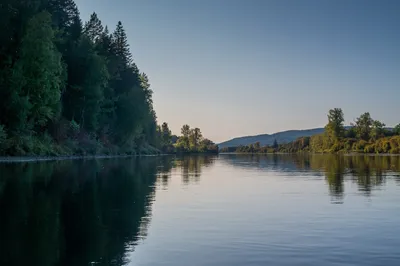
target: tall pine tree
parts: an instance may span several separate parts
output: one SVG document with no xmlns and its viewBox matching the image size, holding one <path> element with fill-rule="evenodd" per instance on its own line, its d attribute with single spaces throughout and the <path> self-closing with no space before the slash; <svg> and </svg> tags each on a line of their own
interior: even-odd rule
<svg viewBox="0 0 400 266">
<path fill-rule="evenodd" d="M 32 18 L 28 23 L 26 33 L 22 40 L 22 44 L 20 50 L 20 56 L 13 67 L 11 81 L 13 93 L 13 104 L 11 112 L 14 113 L 13 123 L 16 130 L 22 129 L 45 126 L 48 120 L 56 118 L 60 110 L 60 97 L 61 91 L 64 85 L 64 69 L 61 60 L 61 56 L 54 44 L 54 32 L 51 26 L 51 17 L 49 13 L 45 12 L 41 12 Z"/>
</svg>

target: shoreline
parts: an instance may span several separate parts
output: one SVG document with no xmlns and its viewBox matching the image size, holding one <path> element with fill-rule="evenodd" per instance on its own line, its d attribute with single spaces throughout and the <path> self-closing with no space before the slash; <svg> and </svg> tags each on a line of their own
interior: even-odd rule
<svg viewBox="0 0 400 266">
<path fill-rule="evenodd" d="M 142 155 L 102 155 L 68 156 L 18 156 L 0 157 L 0 163 L 6 163 L 29 162 L 35 162 L 52 161 L 75 160 L 82 160 L 105 159 L 123 158 L 144 157 L 148 157 L 165 156 L 169 154 L 144 154 Z"/>
<path fill-rule="evenodd" d="M 221 155 L 292 155 L 301 154 L 322 155 L 329 155 L 348 156 L 396 156 L 400 156 L 400 154 L 382 153 L 376 153 L 378 154 L 372 153 L 358 153 L 354 152 L 350 153 L 324 153 L 308 152 L 304 151 L 302 152 L 292 152 L 284 153 L 286 152 L 266 153 L 256 153 L 236 152 L 223 152 L 218 154 Z"/>
<path fill-rule="evenodd" d="M 123 155 L 82 155 L 60 156 L 16 156 L 0 157 L 0 163 L 11 163 L 34 162 L 58 161 L 71 160 L 84 160 L 105 159 L 115 159 L 128 158 L 147 157 L 151 157 L 174 156 L 184 156 L 191 155 L 189 156 L 202 155 L 219 155 L 214 153 L 181 153 L 167 154 L 161 153 L 159 154 L 145 154 Z"/>
</svg>

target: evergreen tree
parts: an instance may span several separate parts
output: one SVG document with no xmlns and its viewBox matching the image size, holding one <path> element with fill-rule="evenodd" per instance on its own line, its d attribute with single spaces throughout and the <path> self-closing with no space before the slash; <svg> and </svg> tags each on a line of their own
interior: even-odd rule
<svg viewBox="0 0 400 266">
<path fill-rule="evenodd" d="M 5 149 L 12 154 L 25 152 L 32 153 L 36 145 L 40 146 L 37 154 L 45 154 L 54 153 L 53 146 L 55 140 L 64 153 L 96 153 L 98 146 L 103 146 L 106 151 L 131 153 L 148 145 L 159 146 L 163 135 L 164 142 L 172 149 L 172 143 L 178 142 L 176 135 L 173 141 L 167 124 L 158 129 L 157 118 L 153 105 L 152 93 L 148 76 L 140 71 L 133 61 L 126 33 L 122 23 L 118 22 L 116 29 L 112 34 L 102 24 L 96 13 L 92 14 L 89 21 L 83 27 L 79 14 L 78 8 L 73 0 L 0 0 L 0 104 L 3 108 L 0 117 L 1 153 Z M 213 143 L 203 142 L 200 129 L 194 129 L 193 135 L 188 125 L 182 140 L 185 150 L 189 151 L 191 142 L 195 150 L 213 148 Z M 12 145 L 7 144 L 12 138 Z"/>
<path fill-rule="evenodd" d="M 100 40 L 102 37 L 104 30 L 103 26 L 96 13 L 93 13 L 91 16 L 89 21 L 85 24 L 84 29 L 84 34 L 88 37 L 91 42 L 97 44 Z"/>
<path fill-rule="evenodd" d="M 129 67 L 133 64 L 132 55 L 130 51 L 126 33 L 121 21 L 119 21 L 115 30 L 113 34 L 113 43 L 114 41 L 116 55 L 118 56 L 121 61 L 121 66 L 125 67 Z"/>
<path fill-rule="evenodd" d="M 28 23 L 26 33 L 23 38 L 20 53 L 20 57 L 15 64 L 12 73 L 11 81 L 12 87 L 12 107 L 11 114 L 14 113 L 13 122 L 15 129 L 22 129 L 34 126 L 45 126 L 48 120 L 56 118 L 60 110 L 60 94 L 64 84 L 64 69 L 61 60 L 61 56 L 54 44 L 54 33 L 51 26 L 51 18 L 50 14 L 46 12 L 42 12 L 33 17 Z"/>
<path fill-rule="evenodd" d="M 64 114 L 67 119 L 76 121 L 84 128 L 90 131 L 95 131 L 99 128 L 102 112 L 101 108 L 103 103 L 104 93 L 108 84 L 108 72 L 105 60 L 94 51 L 93 44 L 85 34 L 72 52 L 72 56 L 70 57 L 70 61 L 75 67 L 70 69 L 69 74 L 69 83 L 63 99 L 64 105 Z"/>
<path fill-rule="evenodd" d="M 277 140 L 275 139 L 274 138 L 273 147 L 275 149 L 277 149 L 279 147 L 278 144 Z"/>
<path fill-rule="evenodd" d="M 53 25 L 54 25 L 58 28 L 63 31 L 64 37 L 71 33 L 71 30 L 74 26 L 78 20 L 80 20 L 79 16 L 79 12 L 77 6 L 73 0 L 43 0 L 44 9 L 48 10 L 52 16 Z"/>
</svg>

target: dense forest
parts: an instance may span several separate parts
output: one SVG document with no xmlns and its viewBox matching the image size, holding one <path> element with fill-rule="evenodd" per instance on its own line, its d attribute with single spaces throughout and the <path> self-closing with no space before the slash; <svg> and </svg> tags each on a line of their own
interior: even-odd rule
<svg viewBox="0 0 400 266">
<path fill-rule="evenodd" d="M 141 72 L 133 60 L 125 30 L 120 21 L 112 31 L 102 24 L 95 12 L 87 23 L 82 22 L 78 9 L 73 0 L 0 0 L 0 107 L 0 155 L 62 155 L 158 153 L 168 145 L 170 140 L 165 135 L 164 128 L 157 125 L 156 113 L 153 108 L 152 95 L 148 76 Z M 215 148 L 213 143 L 202 139 L 198 131 L 189 134 L 185 131 L 177 146 L 167 150 L 171 152 L 178 150 L 194 152 Z"/>
<path fill-rule="evenodd" d="M 348 127 L 344 127 L 344 114 L 341 108 L 330 109 L 328 115 L 328 122 L 325 128 L 325 132 L 320 134 L 309 137 L 302 137 L 292 142 L 279 144 L 275 141 L 273 145 L 261 147 L 259 142 L 245 146 L 220 149 L 221 152 L 255 153 L 267 153 L 282 152 L 286 153 L 297 152 L 334 153 L 383 153 L 400 154 L 400 124 L 392 128 L 385 128 L 386 125 L 380 121 L 372 119 L 370 113 L 366 112 L 358 117 L 355 122 Z"/>
</svg>

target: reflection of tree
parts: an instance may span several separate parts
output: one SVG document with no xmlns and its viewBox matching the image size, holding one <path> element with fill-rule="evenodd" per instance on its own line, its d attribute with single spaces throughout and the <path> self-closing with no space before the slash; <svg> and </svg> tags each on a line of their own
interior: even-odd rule
<svg viewBox="0 0 400 266">
<path fill-rule="evenodd" d="M 159 173 L 157 176 L 157 180 L 158 184 L 160 184 L 163 190 L 167 190 L 168 188 L 169 181 L 171 177 L 172 176 L 168 173 Z"/>
<path fill-rule="evenodd" d="M 288 172 L 286 171 L 298 170 L 298 167 L 296 165 L 296 155 L 290 154 L 234 154 L 230 155 L 221 155 L 220 158 L 223 159 L 222 162 L 233 166 L 245 169 L 250 169 L 259 168 L 267 170 L 281 171 Z"/>
<path fill-rule="evenodd" d="M 215 158 L 215 156 L 204 156 L 201 155 L 197 156 L 187 156 L 177 159 L 176 162 L 177 167 L 180 167 L 182 172 L 182 182 L 186 185 L 187 185 L 191 183 L 198 183 L 200 180 L 201 172 L 203 167 L 207 167 L 213 163 Z"/>
<path fill-rule="evenodd" d="M 329 156 L 330 158 L 330 163 L 327 163 L 325 167 L 325 171 L 326 179 L 328 183 L 330 193 L 333 198 L 334 203 L 342 203 L 343 201 L 344 187 L 344 176 L 345 170 L 344 157 L 340 156 Z"/>
<path fill-rule="evenodd" d="M 378 188 L 385 182 L 384 175 L 389 169 L 389 165 L 387 163 L 387 157 L 377 156 L 355 156 L 349 158 L 351 167 L 350 170 L 352 174 L 352 178 L 358 185 L 360 191 L 367 196 L 370 196 L 373 189 Z"/>
<path fill-rule="evenodd" d="M 343 156 L 327 155 L 319 156 L 315 155 L 313 159 L 312 169 L 326 169 L 328 184 L 332 175 L 341 176 L 340 180 L 343 184 L 343 173 L 348 172 L 347 176 L 357 184 L 360 192 L 367 196 L 371 194 L 372 190 L 377 189 L 385 182 L 385 178 L 386 172 L 390 170 L 390 162 L 388 162 L 389 157 L 379 156 Z"/>
<path fill-rule="evenodd" d="M 171 175 L 171 169 L 175 167 L 176 167 L 174 158 L 170 156 L 165 156 L 161 157 L 157 172 L 157 184 L 161 186 L 163 190 L 164 190 L 168 189 L 169 179 L 170 181 Z"/>
<path fill-rule="evenodd" d="M 0 164 L 0 265 L 89 265 L 93 263 L 101 265 L 123 265 L 127 263 L 126 252 L 134 247 L 140 237 L 145 237 L 151 213 L 151 204 L 154 199 L 154 186 L 156 179 L 157 165 L 164 165 L 156 158 L 138 160 L 132 159 L 123 160 L 73 161 L 20 164 Z"/>
<path fill-rule="evenodd" d="M 272 170 L 287 173 L 287 175 L 294 176 L 304 175 L 304 171 L 307 172 L 312 171 L 314 175 L 324 174 L 328 185 L 330 194 L 333 198 L 335 202 L 342 202 L 344 191 L 344 180 L 351 180 L 357 184 L 359 189 L 364 195 L 369 196 L 373 190 L 380 188 L 385 182 L 388 171 L 395 179 L 400 186 L 400 156 L 371 156 L 367 155 L 353 156 L 326 155 L 316 154 L 287 154 L 259 155 L 256 160 L 254 156 L 234 154 L 236 155 L 226 155 L 220 156 L 224 162 L 244 169 L 257 167 L 267 171 Z"/>
<path fill-rule="evenodd" d="M 343 194 L 343 183 L 345 174 L 358 185 L 358 188 L 364 195 L 369 196 L 374 189 L 378 189 L 385 181 L 385 176 L 388 171 L 400 171 L 400 164 L 398 163 L 399 157 L 395 156 L 349 156 L 327 155 L 311 155 L 311 169 L 316 170 L 321 170 L 325 171 L 326 177 L 332 194 L 335 190 L 338 193 Z M 340 195 L 341 198 L 344 195 Z"/>
</svg>

